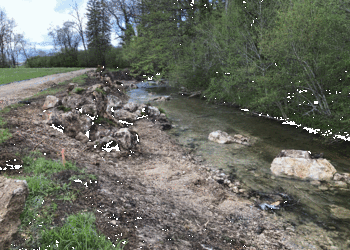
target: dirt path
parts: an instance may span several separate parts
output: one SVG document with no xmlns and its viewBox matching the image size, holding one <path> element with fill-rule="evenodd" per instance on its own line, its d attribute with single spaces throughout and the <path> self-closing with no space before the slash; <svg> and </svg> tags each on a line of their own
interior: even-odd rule
<svg viewBox="0 0 350 250">
<path fill-rule="evenodd" d="M 42 89 L 50 87 L 55 84 L 74 78 L 83 74 L 89 71 L 97 70 L 94 68 L 87 68 L 85 69 L 79 70 L 71 72 L 55 74 L 42 77 L 35 78 L 18 82 L 9 83 L 9 84 L 0 85 L 0 109 L 6 106 L 16 103 L 21 100 L 25 98 L 30 97 L 37 93 Z"/>
<path fill-rule="evenodd" d="M 62 224 L 62 218 L 66 217 L 66 213 L 73 213 L 83 210 L 93 211 L 97 219 L 96 223 L 98 230 L 107 236 L 113 241 L 127 238 L 129 242 L 124 249 L 176 249 L 180 250 L 229 249 L 297 249 L 290 241 L 294 227 L 283 222 L 274 215 L 256 208 L 253 202 L 231 191 L 228 187 L 215 181 L 213 172 L 208 171 L 206 166 L 176 143 L 168 134 L 161 130 L 159 124 L 146 118 L 138 120 L 134 125 L 140 139 L 140 151 L 130 156 L 117 158 L 115 154 L 95 149 L 87 149 L 86 144 L 65 135 L 47 125 L 39 122 L 45 97 L 38 97 L 31 100 L 31 104 L 15 109 L 3 116 L 8 123 L 7 127 L 14 136 L 1 146 L 9 152 L 20 152 L 24 155 L 35 148 L 44 154 L 46 158 L 58 160 L 61 149 L 65 148 L 67 161 L 75 162 L 78 167 L 87 168 L 89 172 L 98 176 L 98 182 L 89 184 L 86 188 L 82 184 L 76 183 L 83 190 L 73 203 L 57 201 L 59 214 L 55 221 L 57 225 Z M 68 182 L 71 173 L 67 171 L 58 175 L 59 180 Z M 85 86 L 96 84 L 98 80 L 87 78 Z"/>
</svg>

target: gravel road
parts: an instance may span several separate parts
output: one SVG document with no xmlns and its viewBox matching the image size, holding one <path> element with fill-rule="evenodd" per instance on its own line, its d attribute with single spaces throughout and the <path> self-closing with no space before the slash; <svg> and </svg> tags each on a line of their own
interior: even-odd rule
<svg viewBox="0 0 350 250">
<path fill-rule="evenodd" d="M 83 74 L 90 71 L 96 70 L 96 68 L 88 68 L 71 72 L 55 74 L 42 77 L 35 78 L 27 80 L 0 85 L 0 109 L 24 99 L 30 97 L 39 92 L 43 89 L 49 87 L 54 83 L 58 84 L 59 82 L 63 82 L 70 79 L 74 78 Z"/>
</svg>

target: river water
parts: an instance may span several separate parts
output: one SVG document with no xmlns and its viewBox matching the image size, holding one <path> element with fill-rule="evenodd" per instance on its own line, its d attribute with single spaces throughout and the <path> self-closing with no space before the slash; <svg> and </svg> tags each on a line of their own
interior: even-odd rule
<svg viewBox="0 0 350 250">
<path fill-rule="evenodd" d="M 175 127 L 167 132 L 173 136 L 185 147 L 192 148 L 196 155 L 201 157 L 205 160 L 205 164 L 220 169 L 235 176 L 243 183 L 246 189 L 268 194 L 279 193 L 289 194 L 297 203 L 279 210 L 274 210 L 276 215 L 291 223 L 294 227 L 295 231 L 309 240 L 303 249 L 350 249 L 350 213 L 347 219 L 337 218 L 337 214 L 331 211 L 331 207 L 350 209 L 349 190 L 330 188 L 323 190 L 307 181 L 303 181 L 278 177 L 274 177 L 270 171 L 271 163 L 282 149 L 293 149 L 324 153 L 324 157 L 331 162 L 338 172 L 350 172 L 350 148 L 324 146 L 315 139 L 316 137 L 305 130 L 296 129 L 296 126 L 284 125 L 280 122 L 257 117 L 250 116 L 240 109 L 212 104 L 208 104 L 203 100 L 196 98 L 191 99 L 176 94 L 178 90 L 168 87 L 162 87 L 150 86 L 146 83 L 139 83 L 139 89 L 129 90 L 130 101 L 139 103 L 146 102 L 151 98 L 166 95 L 172 95 L 172 100 L 165 102 L 150 102 L 155 106 L 163 109 Z M 219 144 L 208 140 L 209 133 L 217 130 L 224 131 L 231 135 L 236 134 L 247 136 L 253 140 L 254 144 L 250 147 L 238 144 Z M 327 245 L 327 248 L 320 247 Z M 350 210 L 345 210 L 346 214 Z"/>
</svg>

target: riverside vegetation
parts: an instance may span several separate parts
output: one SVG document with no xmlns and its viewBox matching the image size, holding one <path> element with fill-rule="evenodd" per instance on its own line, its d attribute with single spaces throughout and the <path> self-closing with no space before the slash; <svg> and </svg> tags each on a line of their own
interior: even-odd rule
<svg viewBox="0 0 350 250">
<path fill-rule="evenodd" d="M 342 143 L 344 139 L 349 140 L 350 114 L 350 88 L 349 83 L 350 73 L 350 44 L 346 38 L 349 31 L 349 13 L 342 1 L 333 0 L 319 1 L 305 0 L 268 2 L 263 1 L 212 1 L 199 1 L 189 8 L 187 1 L 178 1 L 169 7 L 167 0 L 156 0 L 157 4 L 144 3 L 142 7 L 146 14 L 139 17 L 143 25 L 137 26 L 137 32 L 142 35 L 134 36 L 124 47 L 123 53 L 134 69 L 154 75 L 159 74 L 164 78 L 168 78 L 173 85 L 184 86 L 192 91 L 201 89 L 203 97 L 210 101 L 221 103 L 232 104 L 243 109 L 248 109 L 253 114 L 259 114 L 284 120 L 296 124 L 301 128 L 308 128 L 319 135 L 316 139 L 323 143 L 330 144 L 337 142 Z"/>
</svg>

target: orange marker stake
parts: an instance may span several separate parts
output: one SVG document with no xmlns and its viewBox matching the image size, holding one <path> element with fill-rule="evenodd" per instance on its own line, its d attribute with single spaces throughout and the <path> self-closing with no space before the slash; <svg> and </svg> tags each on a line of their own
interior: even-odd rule
<svg viewBox="0 0 350 250">
<path fill-rule="evenodd" d="M 65 167 L 66 160 L 65 162 L 64 150 L 63 148 L 61 152 L 62 154 L 62 162 Z"/>
</svg>

